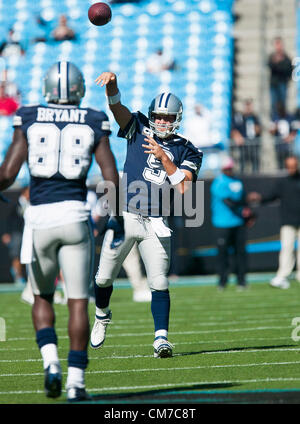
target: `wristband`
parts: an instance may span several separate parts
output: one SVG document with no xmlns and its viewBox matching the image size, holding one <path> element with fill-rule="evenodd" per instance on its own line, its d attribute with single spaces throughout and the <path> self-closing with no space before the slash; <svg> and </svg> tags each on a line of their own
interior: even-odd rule
<svg viewBox="0 0 300 424">
<path fill-rule="evenodd" d="M 107 96 L 108 103 L 109 105 L 113 105 L 119 103 L 121 98 L 121 95 L 119 91 L 118 92 L 116 95 L 112 96 Z"/>
<path fill-rule="evenodd" d="M 168 175 L 168 177 L 172 185 L 176 185 L 183 181 L 185 177 L 185 173 L 183 173 L 178 167 L 175 172 L 171 175 Z"/>
</svg>

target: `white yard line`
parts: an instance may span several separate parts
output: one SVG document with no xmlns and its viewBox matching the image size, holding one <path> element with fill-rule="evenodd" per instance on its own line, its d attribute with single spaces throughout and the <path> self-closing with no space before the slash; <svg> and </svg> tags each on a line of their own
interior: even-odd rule
<svg viewBox="0 0 300 424">
<path fill-rule="evenodd" d="M 271 348 L 253 349 L 249 349 L 245 348 L 242 350 L 237 350 L 233 349 L 224 351 L 225 350 L 203 352 L 199 352 L 199 354 L 204 355 L 230 354 L 234 353 L 235 354 L 248 353 L 267 352 L 271 353 L 285 351 L 300 351 L 300 348 Z M 153 358 L 153 355 L 125 355 L 119 356 L 111 355 L 109 356 L 89 357 L 89 360 L 99 360 L 110 359 L 108 360 L 117 359 L 125 359 L 148 358 Z M 8 359 L 1 359 L 0 363 L 10 363 L 31 362 L 40 362 L 43 360 L 40 358 L 35 359 L 31 358 L 29 359 L 18 359 L 14 360 Z M 178 357 L 188 355 L 188 353 L 175 353 L 172 357 Z M 61 361 L 67 361 L 67 358 L 62 358 Z"/>
<path fill-rule="evenodd" d="M 262 315 L 261 320 L 270 319 L 292 318 L 296 315 L 292 313 L 285 314 L 278 312 L 280 313 L 276 313 L 266 314 Z M 150 318 L 148 319 L 125 320 L 122 319 L 122 325 L 130 325 L 137 322 L 142 324 L 145 323 L 152 324 L 154 319 Z M 211 313 L 207 313 L 205 317 L 206 320 L 211 321 L 219 322 L 224 322 L 224 317 L 217 318 L 211 316 Z M 177 312 L 171 319 L 172 323 L 175 322 L 185 322 L 188 321 L 185 313 L 185 317 L 179 318 Z M 239 321 L 247 320 L 251 320 L 253 317 L 253 315 L 241 315 L 242 319 L 239 319 Z M 200 320 L 205 316 L 199 310 L 199 313 L 192 318 L 195 320 Z M 227 314 L 233 315 L 229 310 Z M 119 320 L 115 321 L 119 324 Z M 300 317 L 300 311 L 298 311 L 299 315 Z M 190 316 L 189 320 L 191 320 Z M 232 318 L 233 317 L 227 317 Z"/>
<path fill-rule="evenodd" d="M 241 319 L 237 319 L 233 321 L 228 321 L 224 322 L 224 317 L 221 321 L 207 322 L 193 322 L 189 325 L 194 326 L 229 326 L 241 324 L 258 323 L 267 322 L 271 322 L 275 321 L 275 322 L 288 320 L 288 319 L 292 320 L 294 317 L 290 314 L 284 317 L 267 318 L 263 317 L 262 319 L 251 319 L 244 317 Z M 127 324 L 121 324 L 118 322 L 115 324 L 112 322 L 113 329 L 122 329 L 128 326 Z M 18 327 L 18 330 L 25 330 L 27 329 L 32 332 L 32 324 Z M 142 324 L 132 324 L 129 329 L 139 328 L 143 328 L 146 326 Z M 184 319 L 180 320 L 175 318 L 176 319 L 171 319 L 172 325 L 175 326 L 177 322 L 187 321 Z M 59 332 L 61 331 L 66 332 L 68 328 L 64 327 L 55 327 L 56 331 Z M 12 325 L 8 326 L 7 325 L 7 329 L 12 328 Z M 153 325 L 153 322 L 149 322 L 149 325 Z"/>
<path fill-rule="evenodd" d="M 86 374 L 105 374 L 128 373 L 151 372 L 156 371 L 160 372 L 163 371 L 178 371 L 189 370 L 218 368 L 226 368 L 247 367 L 268 366 L 279 365 L 283 365 L 300 364 L 300 361 L 289 361 L 285 362 L 268 362 L 258 363 L 236 364 L 214 365 L 206 365 L 185 367 L 161 368 L 145 368 L 137 369 L 115 370 L 106 370 L 86 371 Z M 41 372 L 42 373 L 20 373 L 0 374 L 0 377 L 9 377 L 32 376 L 40 376 L 45 374 Z M 63 374 L 67 374 L 67 372 L 63 372 Z"/>
<path fill-rule="evenodd" d="M 170 388 L 181 387 L 184 389 L 188 386 L 200 385 L 217 384 L 237 384 L 256 383 L 277 382 L 284 381 L 288 382 L 293 381 L 300 381 L 300 378 L 266 378 L 264 379 L 248 379 L 244 380 L 240 379 L 228 380 L 206 381 L 198 381 L 190 382 L 192 381 L 177 383 L 173 383 L 154 385 L 133 386 L 113 387 L 90 388 L 87 390 L 91 393 L 97 392 L 120 391 L 126 390 L 127 391 L 146 389 L 155 389 Z M 0 395 L 13 395 L 36 394 L 44 394 L 44 391 L 39 390 L 35 391 L 12 391 L 0 392 Z M 65 392 L 65 390 L 62 391 Z"/>
<path fill-rule="evenodd" d="M 185 382 L 179 383 L 173 383 L 157 385 L 132 386 L 122 387 L 107 387 L 101 388 L 89 389 L 90 392 L 101 392 L 111 390 L 111 391 L 126 390 L 152 389 L 158 388 L 171 387 L 181 387 L 185 388 L 187 386 L 199 385 L 216 384 L 232 384 L 243 383 L 241 384 L 250 383 L 267 382 L 290 381 L 300 381 L 300 378 L 268 378 L 264 379 L 253 379 L 241 380 L 237 379 L 233 380 L 208 381 Z"/>
<path fill-rule="evenodd" d="M 210 315 L 214 312 L 231 314 L 233 312 L 235 313 L 241 310 L 242 305 L 242 311 L 250 309 L 274 309 L 278 310 L 295 307 L 297 311 L 299 307 L 299 302 L 289 302 L 288 307 L 286 304 L 278 303 L 271 304 L 269 303 L 256 303 L 255 301 L 251 304 L 246 305 L 243 298 L 241 303 L 236 298 L 232 303 L 228 303 L 225 298 L 223 299 L 220 297 L 217 302 L 213 304 L 209 303 L 209 311 L 206 313 Z M 201 299 L 201 296 L 199 296 L 199 303 L 194 299 L 196 298 L 190 299 L 184 298 L 184 300 L 178 299 L 173 299 L 174 304 L 174 308 L 176 308 L 176 303 L 184 303 L 185 306 L 189 305 L 189 310 L 196 309 L 199 317 L 207 311 L 201 311 L 201 306 L 207 310 L 206 303 L 206 299 Z M 10 310 L 6 310 L 4 318 L 8 319 L 13 318 L 19 319 L 24 318 L 24 314 L 17 314 L 13 309 L 10 314 Z M 120 311 L 124 309 L 128 310 L 128 303 L 119 303 L 115 307 Z M 62 311 L 56 308 L 55 312 L 58 317 L 64 315 Z M 28 304 L 28 317 L 31 318 L 31 308 Z M 175 313 L 179 315 L 185 316 L 185 313 L 179 311 Z M 220 303 L 222 300 L 227 303 L 222 303 L 220 308 Z M 68 306 L 57 305 L 60 307 L 66 307 Z M 112 303 L 112 309 L 115 308 Z M 171 301 L 172 303 L 172 296 Z"/>
<path fill-rule="evenodd" d="M 249 341 L 258 341 L 281 340 L 290 340 L 289 336 L 284 337 L 259 337 L 261 338 L 254 337 L 246 338 L 240 337 L 237 341 L 237 339 L 210 340 L 186 341 L 188 342 L 175 342 L 176 346 L 179 345 L 195 345 L 202 344 L 225 343 L 230 343 L 240 341 L 246 342 Z M 119 348 L 145 347 L 149 347 L 149 343 L 145 343 L 141 344 L 134 344 L 134 346 L 131 344 L 127 344 L 109 345 L 105 344 L 105 349 L 112 348 L 114 349 Z M 5 348 L 0 348 L 0 351 L 28 351 L 30 350 L 35 351 L 39 348 L 35 347 L 27 348 L 13 348 L 9 347 Z M 68 338 L 67 336 L 63 338 Z M 29 339 L 32 340 L 34 339 Z"/>
<path fill-rule="evenodd" d="M 227 332 L 231 333 L 236 332 L 259 331 L 271 330 L 286 329 L 290 329 L 294 328 L 290 326 L 270 326 L 254 327 L 250 327 L 234 329 L 231 328 L 227 329 L 222 329 L 190 331 L 173 331 L 169 334 L 176 335 L 199 334 L 210 334 Z M 108 333 L 107 338 L 124 337 L 141 337 L 153 335 L 153 332 L 149 332 L 143 333 L 137 332 L 139 333 L 131 333 L 109 334 Z M 34 337 L 20 337 L 18 338 L 8 338 L 6 342 L 13 341 L 17 341 L 32 340 Z M 60 338 L 68 338 L 68 336 L 60 336 Z"/>
</svg>

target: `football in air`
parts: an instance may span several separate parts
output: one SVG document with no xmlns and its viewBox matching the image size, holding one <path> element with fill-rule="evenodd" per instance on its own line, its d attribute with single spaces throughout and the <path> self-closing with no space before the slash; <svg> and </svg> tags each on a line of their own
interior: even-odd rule
<svg viewBox="0 0 300 424">
<path fill-rule="evenodd" d="M 112 14 L 110 6 L 108 4 L 101 2 L 97 2 L 90 6 L 89 10 L 88 11 L 88 17 L 91 23 L 92 23 L 97 26 L 102 26 L 106 24 L 111 20 Z"/>
</svg>

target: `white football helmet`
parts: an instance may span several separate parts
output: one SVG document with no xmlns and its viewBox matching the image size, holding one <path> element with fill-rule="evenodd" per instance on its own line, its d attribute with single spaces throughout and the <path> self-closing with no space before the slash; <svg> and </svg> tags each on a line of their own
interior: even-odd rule
<svg viewBox="0 0 300 424">
<path fill-rule="evenodd" d="M 178 128 L 182 119 L 182 114 L 183 108 L 182 103 L 179 98 L 171 93 L 161 93 L 154 98 L 151 103 L 149 107 L 148 115 L 150 128 L 158 137 L 163 138 L 169 137 L 172 133 L 173 135 Z M 175 116 L 175 121 L 171 123 L 165 124 L 156 124 L 155 119 L 157 114 L 162 115 L 171 115 Z M 162 132 L 161 128 L 165 128 Z"/>
</svg>

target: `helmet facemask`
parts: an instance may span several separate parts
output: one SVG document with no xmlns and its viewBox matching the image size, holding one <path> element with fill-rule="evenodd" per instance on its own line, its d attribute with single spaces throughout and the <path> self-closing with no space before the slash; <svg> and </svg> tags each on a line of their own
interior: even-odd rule
<svg viewBox="0 0 300 424">
<path fill-rule="evenodd" d="M 177 119 L 177 116 L 173 114 L 167 115 L 164 116 L 175 116 L 175 120 L 173 122 L 163 123 L 157 123 L 154 121 L 158 118 L 157 117 L 155 113 L 152 113 L 151 117 L 149 120 L 150 127 L 153 132 L 159 137 L 162 138 L 166 138 L 175 133 L 178 128 L 179 128 L 180 124 Z"/>
<path fill-rule="evenodd" d="M 148 113 L 149 123 L 151 129 L 158 137 L 163 139 L 167 138 L 175 133 L 180 126 L 180 122 L 182 118 L 182 104 L 180 100 L 174 95 L 170 93 L 162 93 L 152 100 L 149 109 Z M 162 116 L 175 116 L 175 121 L 162 124 L 155 122 L 157 115 Z"/>
</svg>

